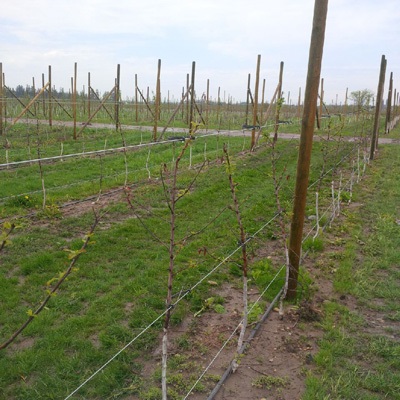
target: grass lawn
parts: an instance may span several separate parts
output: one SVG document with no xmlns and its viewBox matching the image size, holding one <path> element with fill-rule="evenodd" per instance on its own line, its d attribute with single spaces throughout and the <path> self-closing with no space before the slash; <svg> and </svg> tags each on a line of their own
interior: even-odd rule
<svg viewBox="0 0 400 400">
<path fill-rule="evenodd" d="M 7 339 L 37 307 L 69 264 L 68 254 L 79 249 L 93 221 L 92 206 L 99 207 L 95 201 L 79 203 L 68 214 L 63 207 L 63 203 L 101 194 L 109 189 L 122 187 L 126 178 L 130 190 L 134 213 L 128 206 L 123 193 L 99 204 L 107 203 L 99 212 L 106 211 L 87 249 L 57 293 L 17 340 L 5 350 L 0 350 L 0 393 L 7 399 L 58 399 L 66 396 L 160 315 L 164 312 L 167 286 L 168 253 L 165 248 L 170 236 L 170 217 L 167 199 L 172 179 L 170 172 L 182 143 L 155 147 L 150 153 L 147 149 L 103 157 L 84 157 L 42 165 L 42 176 L 46 186 L 50 208 L 42 209 L 41 179 L 38 164 L 0 171 L 2 186 L 0 213 L 3 221 L 18 216 L 15 228 L 0 255 L 0 322 L 1 342 Z M 268 242 L 280 240 L 280 228 L 277 221 L 268 223 L 276 213 L 273 159 L 279 183 L 280 200 L 288 218 L 290 214 L 297 157 L 297 141 L 280 141 L 274 154 L 265 140 L 255 153 L 243 152 L 244 141 L 243 137 L 218 138 L 196 139 L 193 144 L 191 160 L 186 153 L 178 177 L 178 193 L 186 193 L 177 204 L 175 294 L 184 291 L 195 284 L 238 246 L 239 235 L 225 166 L 221 159 L 223 141 L 229 141 L 237 193 L 246 232 L 250 238 L 262 225 L 266 226 L 248 245 L 249 258 L 256 258 L 258 248 Z M 155 370 L 150 383 L 142 379 L 140 375 L 156 346 L 163 322 L 161 318 L 112 362 L 74 397 L 84 399 L 122 398 L 131 395 L 144 400 L 158 398 L 159 371 Z M 322 208 L 331 204 L 332 180 L 338 194 L 338 185 L 356 175 L 363 156 L 356 151 L 356 144 L 342 141 L 339 126 L 329 127 L 332 140 L 314 143 L 310 183 L 320 189 L 320 204 Z M 186 317 L 200 311 L 210 294 L 210 284 L 197 286 L 173 311 L 172 326 L 179 326 Z M 233 256 L 230 262 L 224 264 L 210 278 L 219 290 L 226 282 L 237 282 L 239 257 Z M 374 173 L 382 158 L 371 165 L 371 183 L 382 184 L 382 179 Z M 106 133 L 95 131 L 92 136 L 98 147 L 103 147 Z M 60 144 L 50 134 L 45 147 L 50 154 Z M 310 194 L 307 217 L 314 216 L 314 189 Z M 186 388 L 181 381 L 175 384 L 177 394 L 170 398 L 179 398 Z M 382 223 L 392 226 L 387 210 L 380 214 Z M 346 315 L 336 311 L 333 304 L 331 318 Z M 362 292 L 366 290 L 361 283 L 351 288 Z M 2 229 L 3 238 L 7 237 L 7 222 Z M 342 188 L 342 197 L 349 195 L 348 188 Z M 365 126 L 357 129 L 359 134 L 365 134 Z M 277 270 L 284 260 L 275 260 Z M 122 139 L 112 134 L 117 144 Z M 205 165 L 199 174 L 199 167 L 205 160 Z M 391 307 L 396 307 L 395 296 Z"/>
<path fill-rule="evenodd" d="M 400 201 L 400 146 L 380 146 L 379 155 L 369 166 L 367 175 L 356 195 L 355 199 L 357 206 L 348 211 L 342 227 L 336 233 L 343 241 L 341 252 L 325 254 L 325 265 L 334 265 L 334 289 L 340 298 L 325 303 L 325 315 L 322 325 L 324 336 L 319 345 L 321 349 L 315 358 L 317 369 L 307 377 L 307 390 L 302 399 L 400 399 Z"/>
</svg>

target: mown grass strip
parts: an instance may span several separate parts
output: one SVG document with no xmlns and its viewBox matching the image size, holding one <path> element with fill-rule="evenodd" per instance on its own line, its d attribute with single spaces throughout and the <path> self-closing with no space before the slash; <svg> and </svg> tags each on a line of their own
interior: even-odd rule
<svg viewBox="0 0 400 400">
<path fill-rule="evenodd" d="M 315 356 L 316 370 L 307 377 L 307 390 L 302 399 L 400 399 L 400 331 L 398 323 L 400 319 L 400 256 L 398 250 L 400 246 L 400 227 L 399 223 L 400 209 L 400 148 L 396 146 L 380 146 L 379 156 L 369 167 L 369 174 L 357 192 L 356 200 L 359 204 L 359 208 L 347 213 L 347 220 L 341 230 L 346 232 L 344 237 L 342 254 L 335 258 L 336 264 L 334 286 L 336 290 L 344 299 L 348 296 L 353 296 L 356 302 L 355 310 L 341 304 L 340 299 L 325 302 L 325 316 L 322 326 L 325 333 L 320 345 L 320 352 Z"/>
</svg>

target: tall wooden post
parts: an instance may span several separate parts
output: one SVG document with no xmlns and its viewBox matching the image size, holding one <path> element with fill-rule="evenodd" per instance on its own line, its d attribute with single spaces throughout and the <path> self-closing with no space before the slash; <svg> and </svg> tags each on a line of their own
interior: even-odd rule
<svg viewBox="0 0 400 400">
<path fill-rule="evenodd" d="M 114 94 L 115 98 L 115 118 L 116 130 L 117 132 L 120 127 L 119 111 L 120 109 L 120 64 L 117 64 L 117 76 L 116 81 Z"/>
<path fill-rule="evenodd" d="M 193 132 L 193 126 L 194 118 L 195 98 L 195 63 L 193 60 L 192 65 L 191 78 L 190 95 L 191 93 L 190 102 L 190 111 L 189 126 L 189 130 L 191 136 Z"/>
<path fill-rule="evenodd" d="M 37 95 L 36 94 L 35 78 L 33 76 L 32 79 L 32 84 L 33 96 Z M 33 105 L 34 110 L 34 114 L 36 117 L 37 112 L 37 108 L 36 101 Z"/>
<path fill-rule="evenodd" d="M 383 93 L 387 61 L 384 54 L 382 55 L 381 60 L 380 72 L 378 86 L 376 101 L 375 110 L 375 116 L 372 135 L 370 151 L 370 160 L 374 160 L 375 151 L 377 148 L 378 143 L 379 123 L 382 103 Z"/>
<path fill-rule="evenodd" d="M 3 111 L 4 107 L 3 88 L 3 73 L 2 64 L 0 61 L 0 135 L 3 135 Z"/>
<path fill-rule="evenodd" d="M 324 92 L 324 78 L 321 78 L 320 93 L 320 105 L 319 109 L 320 109 L 319 114 L 320 120 L 322 125 L 323 106 Z"/>
<path fill-rule="evenodd" d="M 347 113 L 348 97 L 348 88 L 346 88 L 345 97 L 344 109 L 343 112 L 345 118 Z"/>
<path fill-rule="evenodd" d="M 221 104 L 220 95 L 220 87 L 218 87 L 217 102 L 217 122 L 219 122 L 220 108 Z"/>
<path fill-rule="evenodd" d="M 249 72 L 248 76 L 247 87 L 246 108 L 245 123 L 247 126 L 248 124 L 248 118 L 249 110 L 250 96 L 251 91 L 250 88 L 250 84 L 251 76 Z"/>
<path fill-rule="evenodd" d="M 279 80 L 278 87 L 278 91 L 276 103 L 275 123 L 274 132 L 274 136 L 273 141 L 275 142 L 277 141 L 279 125 L 280 109 L 283 103 L 282 102 L 282 91 L 283 73 L 284 63 L 283 60 L 280 64 Z"/>
<path fill-rule="evenodd" d="M 210 81 L 211 80 L 207 79 L 206 97 L 206 129 L 208 129 L 209 121 L 209 93 Z"/>
<path fill-rule="evenodd" d="M 262 93 L 261 108 L 260 117 L 260 121 L 263 121 L 263 113 L 265 102 L 265 93 L 266 79 L 263 79 L 262 89 Z"/>
<path fill-rule="evenodd" d="M 46 116 L 46 111 L 45 98 L 45 94 L 44 96 L 43 94 L 42 99 L 43 115 Z M 45 85 L 45 77 L 43 72 L 42 75 L 42 89 Z"/>
<path fill-rule="evenodd" d="M 391 112 L 392 102 L 393 82 L 393 72 L 391 72 L 389 82 L 389 86 L 387 102 L 387 106 L 385 124 L 385 133 L 389 133 L 390 128 Z"/>
<path fill-rule="evenodd" d="M 77 138 L 76 123 L 77 125 L 77 62 L 75 62 L 74 65 L 74 71 L 73 86 L 72 90 L 73 106 L 73 137 L 75 141 Z"/>
<path fill-rule="evenodd" d="M 253 114 L 253 125 L 251 139 L 251 151 L 253 151 L 255 146 L 256 140 L 256 130 L 255 126 L 257 125 L 258 101 L 259 83 L 260 67 L 261 59 L 261 55 L 258 55 L 257 60 L 256 74 L 255 87 L 254 95 Z"/>
<path fill-rule="evenodd" d="M 290 234 L 289 245 L 289 269 L 287 299 L 293 299 L 296 297 L 302 241 L 306 202 L 313 137 L 318 95 L 318 91 L 321 69 L 328 4 L 328 0 L 315 0 L 313 23 L 310 48 L 307 78 L 304 103 L 297 169 L 293 211 Z"/>
<path fill-rule="evenodd" d="M 135 74 L 135 120 L 137 124 L 138 122 L 138 81 L 137 74 Z"/>
<path fill-rule="evenodd" d="M 153 142 L 157 141 L 157 135 L 158 123 L 160 116 L 160 83 L 161 63 L 161 59 L 159 59 L 158 62 L 157 77 L 156 86 L 155 107 L 154 121 L 153 138 Z"/>
<path fill-rule="evenodd" d="M 300 118 L 301 110 L 301 87 L 299 87 L 298 103 L 297 108 L 297 118 Z"/>
<path fill-rule="evenodd" d="M 49 126 L 52 127 L 52 108 L 53 110 L 52 103 L 52 82 L 51 67 L 49 64 L 48 69 L 48 80 L 49 84 L 48 89 L 48 101 L 49 119 Z"/>
<path fill-rule="evenodd" d="M 89 119 L 91 115 L 91 79 L 90 72 L 88 72 L 88 95 L 87 93 L 88 101 L 87 106 L 88 114 Z"/>
<path fill-rule="evenodd" d="M 2 75 L 2 79 L 3 95 L 3 102 L 4 100 L 3 107 L 3 117 L 6 121 L 7 117 L 7 105 L 6 96 L 4 90 L 4 89 L 6 82 L 5 78 L 5 74 L 3 71 Z M 5 127 L 2 129 L 5 130 Z"/>
<path fill-rule="evenodd" d="M 188 95 L 186 99 L 186 124 L 189 125 L 190 121 L 190 96 Z M 186 76 L 186 91 L 190 90 L 189 89 L 190 81 L 190 77 L 188 73 Z"/>
</svg>

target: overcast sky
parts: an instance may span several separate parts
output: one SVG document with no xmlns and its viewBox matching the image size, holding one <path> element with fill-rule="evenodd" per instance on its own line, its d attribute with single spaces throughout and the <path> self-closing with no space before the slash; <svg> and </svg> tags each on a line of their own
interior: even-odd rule
<svg viewBox="0 0 400 400">
<path fill-rule="evenodd" d="M 69 89 L 75 61 L 78 65 L 78 90 L 87 87 L 87 73 L 91 73 L 91 84 L 102 92 L 112 89 L 116 75 L 116 64 L 121 64 L 121 89 L 123 97 L 134 96 L 134 75 L 138 74 L 138 86 L 144 90 L 147 86 L 154 92 L 158 59 L 162 59 L 161 76 L 161 88 L 163 96 L 179 97 L 186 82 L 186 74 L 190 72 L 192 61 L 196 61 L 196 90 L 199 95 L 206 90 L 206 81 L 210 79 L 210 96 L 216 98 L 219 86 L 222 96 L 232 96 L 234 100 L 246 99 L 247 75 L 251 73 L 253 91 L 257 56 L 261 53 L 261 80 L 266 78 L 266 98 L 270 99 L 277 85 L 280 60 L 285 62 L 283 92 L 297 103 L 299 86 L 304 94 L 314 4 L 313 0 L 76 0 L 20 0 L 4 2 L 0 14 L 1 37 L 0 52 L 6 86 L 31 85 L 33 76 L 38 87 L 44 72 L 47 79 L 48 64 L 52 66 L 52 80 L 55 87 Z M 399 89 L 400 61 L 400 0 L 329 0 L 322 73 L 327 104 L 344 101 L 346 87 L 351 91 L 367 88 L 376 93 L 381 57 L 384 53 L 388 61 L 385 89 L 387 94 L 388 74 L 394 72 L 394 87 Z"/>
</svg>

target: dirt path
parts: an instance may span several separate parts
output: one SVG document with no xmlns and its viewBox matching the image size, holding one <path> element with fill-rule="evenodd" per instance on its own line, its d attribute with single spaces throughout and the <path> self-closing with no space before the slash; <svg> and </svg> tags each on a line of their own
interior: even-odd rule
<svg viewBox="0 0 400 400">
<path fill-rule="evenodd" d="M 196 132 L 201 135 L 217 135 L 217 134 L 229 136 L 251 136 L 251 130 L 228 130 L 200 129 Z M 121 125 L 121 129 L 126 130 L 133 130 L 149 132 L 153 131 L 153 126 L 125 125 Z M 102 129 L 115 129 L 115 124 L 97 123 L 90 123 L 87 127 Z M 297 140 L 300 138 L 300 134 L 292 133 L 278 133 L 278 138 L 289 140 Z M 188 135 L 190 130 L 187 128 L 180 128 L 170 127 L 166 129 L 166 133 L 174 133 Z M 400 144 L 400 138 L 396 139 L 386 138 L 381 135 L 378 140 L 382 144 Z M 46 120 L 22 119 L 16 123 L 29 123 L 34 124 L 39 123 L 45 125 L 50 123 Z M 73 127 L 74 123 L 71 121 L 52 121 L 52 126 L 64 126 Z M 358 140 L 358 138 L 350 137 L 342 137 L 343 140 L 351 142 Z M 80 122 L 76 124 L 80 129 L 85 123 Z M 158 130 L 160 134 L 165 127 L 160 126 L 159 125 Z M 10 117 L 4 120 L 9 123 L 13 121 Z M 315 140 L 319 140 L 319 137 L 315 137 Z"/>
</svg>

